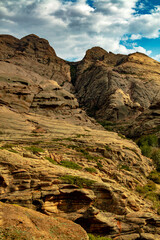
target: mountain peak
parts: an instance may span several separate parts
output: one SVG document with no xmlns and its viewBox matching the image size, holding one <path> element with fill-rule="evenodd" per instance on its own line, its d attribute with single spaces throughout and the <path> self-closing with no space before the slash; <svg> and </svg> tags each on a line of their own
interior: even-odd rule
<svg viewBox="0 0 160 240">
<path fill-rule="evenodd" d="M 94 47 L 86 51 L 86 54 L 84 58 L 85 60 L 89 60 L 93 61 L 98 60 L 102 60 L 104 59 L 104 55 L 108 54 L 106 53 L 109 53 L 102 48 L 97 46 L 95 47 Z"/>
</svg>

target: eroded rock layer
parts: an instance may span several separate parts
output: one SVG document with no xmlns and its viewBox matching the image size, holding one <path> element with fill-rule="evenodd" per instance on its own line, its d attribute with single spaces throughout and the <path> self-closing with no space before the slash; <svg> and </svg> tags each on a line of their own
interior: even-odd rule
<svg viewBox="0 0 160 240">
<path fill-rule="evenodd" d="M 134 119 L 139 125 L 139 119 L 138 117 L 142 115 L 146 122 L 149 118 L 143 113 L 154 108 L 151 106 L 157 106 L 157 111 L 159 111 L 160 93 L 160 63 L 141 53 L 135 53 L 127 56 L 118 54 L 109 53 L 98 47 L 96 47 L 87 51 L 83 60 L 78 63 L 72 63 L 72 79 L 80 104 L 85 107 L 89 114 L 102 121 L 107 120 L 116 123 L 128 123 L 132 129 L 132 133 L 134 132 L 134 128 L 132 126 Z M 156 116 L 157 121 L 152 121 L 147 129 L 153 130 L 154 127 L 158 125 L 159 113 Z M 142 129 L 146 129 L 145 124 Z"/>
<path fill-rule="evenodd" d="M 24 233 L 28 228 L 27 222 L 32 221 L 33 225 L 29 227 L 34 231 L 36 240 L 44 235 L 46 239 L 76 239 L 80 235 L 82 240 L 88 238 L 82 228 L 66 220 L 57 218 L 58 216 L 71 220 L 80 225 L 88 232 L 121 240 L 160 239 L 160 219 L 158 214 L 159 210 L 155 202 L 154 194 L 159 197 L 159 185 L 148 181 L 147 177 L 155 168 L 152 160 L 144 157 L 135 143 L 116 133 L 105 131 L 95 120 L 91 118 L 79 107 L 79 103 L 87 109 L 89 113 L 100 120 L 106 120 L 126 124 L 128 133 L 133 136 L 141 134 L 142 130 L 151 131 L 159 126 L 159 89 L 160 85 L 159 78 L 160 69 L 159 63 L 142 54 L 136 53 L 128 56 L 109 53 L 98 47 L 88 50 L 83 60 L 77 63 L 69 63 L 57 57 L 47 41 L 32 34 L 19 40 L 11 36 L 5 35 L 0 35 L 0 171 L 0 202 L 19 205 L 32 209 L 25 212 L 22 208 L 1 204 L 0 208 L 4 214 L 0 218 L 0 223 L 5 222 L 0 231 L 4 235 L 9 223 L 13 225 L 19 221 L 14 214 L 16 210 L 21 214 L 27 214 L 28 218 L 24 218 L 18 231 Z M 149 189 L 149 197 L 145 199 L 138 193 L 137 188 Z M 49 215 L 49 219 L 56 219 L 56 223 L 51 220 L 50 225 L 43 230 L 42 225 L 48 218 L 38 212 Z M 64 235 L 59 235 L 59 223 L 64 223 L 70 229 L 64 228 Z M 7 220 L 5 214 L 5 208 L 13 214 L 12 221 Z M 52 223 L 58 231 L 51 234 Z M 42 235 L 35 230 L 35 222 L 37 227 L 42 230 Z M 71 228 L 76 229 L 71 236 Z M 77 98 L 72 94 L 75 89 Z M 151 187 L 157 192 L 150 192 Z M 36 214 L 31 210 L 37 210 Z M 37 216 L 39 222 L 35 221 Z M 13 233 L 13 229 L 9 229 Z"/>
</svg>

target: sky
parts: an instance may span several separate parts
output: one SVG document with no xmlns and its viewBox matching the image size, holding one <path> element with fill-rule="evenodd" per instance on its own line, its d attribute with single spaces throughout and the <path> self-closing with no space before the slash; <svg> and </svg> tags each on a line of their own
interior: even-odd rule
<svg viewBox="0 0 160 240">
<path fill-rule="evenodd" d="M 0 0 L 0 34 L 9 34 L 19 38 L 21 38 L 32 33 L 48 40 L 50 44 L 54 49 L 59 57 L 71 61 L 77 61 L 83 58 L 87 49 L 89 49 L 95 46 L 100 46 L 106 50 L 115 53 L 129 54 L 135 52 L 142 52 L 159 61 L 160 61 L 160 0 Z"/>
</svg>

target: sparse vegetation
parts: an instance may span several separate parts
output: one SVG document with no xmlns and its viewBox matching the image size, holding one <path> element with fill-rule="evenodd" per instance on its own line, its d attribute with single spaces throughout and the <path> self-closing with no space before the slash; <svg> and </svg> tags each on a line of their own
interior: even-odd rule
<svg viewBox="0 0 160 240">
<path fill-rule="evenodd" d="M 123 169 L 127 171 L 131 171 L 132 170 L 128 167 L 130 166 L 124 165 L 119 165 L 118 167 L 119 169 Z"/>
<path fill-rule="evenodd" d="M 1 148 L 2 149 L 12 149 L 13 146 L 14 148 L 14 145 L 13 144 L 9 144 L 8 143 L 4 144 Z"/>
<path fill-rule="evenodd" d="M 112 150 L 110 146 L 106 144 L 105 147 L 105 148 L 107 151 L 111 151 Z"/>
<path fill-rule="evenodd" d="M 26 147 L 25 149 L 32 152 L 34 154 L 36 154 L 40 152 L 44 152 L 44 149 L 43 149 L 39 147 L 33 146 L 29 146 L 31 147 Z"/>
<path fill-rule="evenodd" d="M 123 139 L 127 139 L 126 136 L 120 133 L 118 133 L 118 136 L 122 138 Z"/>
<path fill-rule="evenodd" d="M 143 136 L 141 137 L 136 141 L 142 152 L 142 153 L 144 156 L 152 158 L 156 166 L 157 171 L 160 171 L 160 156 L 159 141 L 157 136 L 153 134 L 151 135 Z"/>
<path fill-rule="evenodd" d="M 152 134 L 152 135 L 143 136 L 138 139 L 137 142 L 137 143 L 139 147 L 144 146 L 148 146 L 157 147 L 158 145 L 158 137 L 157 136 Z"/>
<path fill-rule="evenodd" d="M 101 162 L 97 162 L 97 165 L 98 169 L 102 170 L 103 166 Z"/>
<path fill-rule="evenodd" d="M 105 237 L 96 236 L 92 234 L 88 234 L 89 238 L 89 240 L 113 240 L 111 238 Z"/>
<path fill-rule="evenodd" d="M 49 161 L 53 164 L 57 164 L 57 162 L 51 158 L 46 156 L 45 159 Z"/>
<path fill-rule="evenodd" d="M 61 165 L 65 167 L 78 170 L 82 169 L 77 163 L 70 161 L 64 160 L 60 162 Z"/>
<path fill-rule="evenodd" d="M 0 228 L 0 240 L 32 240 L 35 238 L 32 238 L 31 234 L 27 231 L 23 231 L 20 229 L 16 227 L 7 227 L 5 228 Z"/>
<path fill-rule="evenodd" d="M 148 179 L 149 179 L 158 184 L 160 184 L 160 173 L 156 171 L 152 171 L 148 177 Z"/>
<path fill-rule="evenodd" d="M 102 125 L 105 129 L 109 131 L 113 131 L 114 129 L 114 127 L 116 124 L 110 121 L 106 121 L 108 120 L 104 121 L 98 121 L 98 123 Z"/>
<path fill-rule="evenodd" d="M 91 167 L 87 167 L 86 169 L 85 167 L 85 170 L 91 173 L 97 173 L 96 169 Z"/>
<path fill-rule="evenodd" d="M 156 148 L 158 149 L 154 149 L 152 152 L 151 157 L 156 165 L 157 172 L 158 170 L 160 173 L 160 149 Z"/>
<path fill-rule="evenodd" d="M 148 193 L 156 190 L 156 185 L 153 181 L 149 180 L 147 184 L 143 186 L 137 186 L 136 190 L 138 190 L 136 191 L 143 195 L 149 194 Z"/>
<path fill-rule="evenodd" d="M 91 187 L 93 185 L 94 181 L 89 179 L 83 178 L 76 176 L 69 175 L 65 175 L 60 178 L 60 179 L 64 181 L 66 183 L 77 185 L 79 188 L 87 187 Z"/>
</svg>

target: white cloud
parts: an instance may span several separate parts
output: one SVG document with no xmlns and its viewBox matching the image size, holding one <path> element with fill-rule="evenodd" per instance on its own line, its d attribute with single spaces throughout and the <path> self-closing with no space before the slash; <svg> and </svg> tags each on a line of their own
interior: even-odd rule
<svg viewBox="0 0 160 240">
<path fill-rule="evenodd" d="M 109 51 L 126 54 L 137 51 L 141 51 L 144 53 L 149 54 L 151 53 L 140 46 L 132 45 L 129 49 L 119 43 L 122 40 L 128 40 L 127 34 L 131 35 L 130 39 L 134 41 L 143 37 L 154 38 L 159 36 L 160 22 L 160 7 L 158 6 L 148 14 L 144 15 L 135 15 L 135 8 L 138 0 L 93 0 L 93 7 L 89 6 L 86 0 L 78 0 L 74 1 L 68 0 L 15 0 L 9 1 L 5 0 L 1 0 L 0 5 L 0 29 L 1 33 L 10 33 L 18 37 L 22 37 L 28 34 L 33 33 L 49 40 L 50 44 L 54 47 L 58 55 L 63 58 L 74 58 L 81 59 L 84 55 L 87 49 L 98 45 Z M 138 7 L 144 7 L 142 5 Z"/>
<path fill-rule="evenodd" d="M 130 38 L 131 40 L 135 40 L 140 39 L 143 37 L 139 34 L 132 34 Z"/>
<path fill-rule="evenodd" d="M 153 58 L 158 61 L 160 61 L 160 54 L 157 55 L 153 57 Z"/>
</svg>

